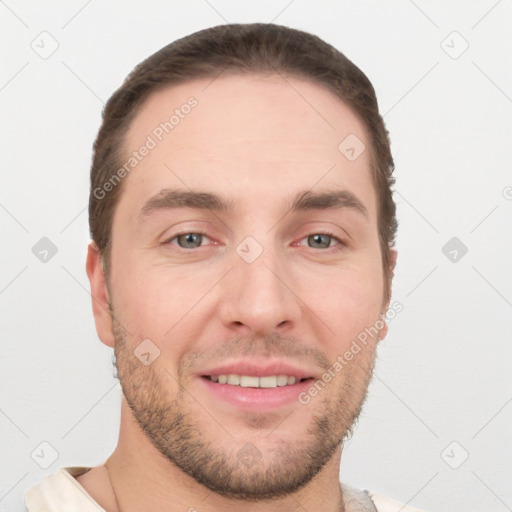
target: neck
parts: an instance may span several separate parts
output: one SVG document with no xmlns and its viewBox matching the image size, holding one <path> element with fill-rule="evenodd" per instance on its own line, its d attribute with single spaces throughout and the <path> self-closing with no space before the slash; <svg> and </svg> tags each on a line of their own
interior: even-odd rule
<svg viewBox="0 0 512 512">
<path fill-rule="evenodd" d="M 113 491 L 117 500 L 118 512 L 130 512 L 143 509 L 155 512 L 168 512 L 188 510 L 215 512 L 237 512 L 242 509 L 248 512 L 280 512 L 304 510 L 321 510 L 325 512 L 335 512 L 344 511 L 341 487 L 339 481 L 339 470 L 341 451 L 340 446 L 329 462 L 306 486 L 295 493 L 268 501 L 255 502 L 227 498 L 216 493 L 199 483 L 163 456 L 150 442 L 134 419 L 126 402 L 123 397 L 121 415 L 121 425 L 118 445 L 106 463 Z"/>
</svg>

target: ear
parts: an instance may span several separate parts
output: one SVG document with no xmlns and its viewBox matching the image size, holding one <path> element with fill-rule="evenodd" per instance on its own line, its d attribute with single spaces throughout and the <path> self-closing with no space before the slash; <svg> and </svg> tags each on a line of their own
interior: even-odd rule
<svg viewBox="0 0 512 512">
<path fill-rule="evenodd" d="M 393 276 L 395 267 L 396 266 L 397 258 L 398 254 L 396 249 L 392 248 L 390 248 L 389 259 L 390 275 Z"/>
<path fill-rule="evenodd" d="M 103 343 L 110 347 L 114 347 L 114 339 L 112 327 L 112 319 L 109 307 L 109 294 L 107 286 L 106 279 L 102 266 L 100 252 L 95 242 L 89 242 L 86 264 L 86 271 L 90 282 L 93 313 L 98 336 Z"/>
<path fill-rule="evenodd" d="M 390 247 L 389 256 L 389 270 L 390 268 L 389 276 L 390 274 L 389 283 L 389 289 L 391 289 L 392 280 L 397 260 L 397 256 L 398 254 L 396 249 Z M 380 331 L 378 339 L 381 340 L 386 337 L 388 330 L 388 326 L 386 322 L 384 326 Z M 383 310 L 383 314 L 385 314 L 390 304 L 389 300 L 385 305 Z"/>
</svg>

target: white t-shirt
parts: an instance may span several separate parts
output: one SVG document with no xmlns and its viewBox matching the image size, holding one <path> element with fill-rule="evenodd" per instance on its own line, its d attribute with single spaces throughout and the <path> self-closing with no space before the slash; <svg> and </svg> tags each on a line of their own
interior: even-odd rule
<svg viewBox="0 0 512 512">
<path fill-rule="evenodd" d="M 25 502 L 28 512 L 106 512 L 88 493 L 75 478 L 90 470 L 90 467 L 61 467 L 56 473 L 46 477 L 37 485 L 28 490 L 25 494 Z M 342 484 L 346 512 L 422 512 L 417 509 L 407 506 L 384 495 L 365 491 L 361 491 Z"/>
</svg>

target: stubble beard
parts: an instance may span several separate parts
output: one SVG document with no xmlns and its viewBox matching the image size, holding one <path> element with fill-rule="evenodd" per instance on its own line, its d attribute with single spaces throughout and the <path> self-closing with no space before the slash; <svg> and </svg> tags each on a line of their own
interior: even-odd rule
<svg viewBox="0 0 512 512">
<path fill-rule="evenodd" d="M 272 500 L 298 491 L 311 481 L 333 457 L 339 445 L 351 436 L 367 395 L 368 387 L 372 377 L 376 351 L 367 346 L 367 353 L 361 352 L 333 381 L 327 388 L 342 379 L 342 386 L 334 397 L 328 388 L 312 400 L 322 400 L 321 413 L 312 415 L 308 429 L 300 438 L 282 440 L 270 448 L 261 442 L 261 436 L 253 440 L 246 434 L 235 440 L 226 432 L 225 443 L 208 439 L 208 432 L 212 419 L 205 411 L 203 420 L 193 416 L 187 409 L 187 400 L 192 403 L 184 387 L 173 381 L 177 390 L 174 397 L 170 396 L 169 387 L 163 385 L 175 371 L 155 364 L 144 366 L 133 354 L 134 347 L 122 327 L 113 319 L 113 330 L 115 341 L 115 365 L 125 398 L 137 423 L 154 447 L 176 467 L 212 491 L 227 498 L 249 501 Z M 269 415 L 247 413 L 245 427 L 250 427 L 257 434 L 260 428 L 276 429 L 269 437 L 279 433 L 278 421 L 269 426 Z M 283 420 L 283 425 L 292 420 L 293 415 Z M 215 418 L 218 423 L 222 424 L 222 418 Z"/>
</svg>

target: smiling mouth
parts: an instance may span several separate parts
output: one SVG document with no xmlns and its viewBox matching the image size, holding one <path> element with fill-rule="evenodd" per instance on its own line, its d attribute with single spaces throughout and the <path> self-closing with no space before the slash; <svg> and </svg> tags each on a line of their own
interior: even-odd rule
<svg viewBox="0 0 512 512">
<path fill-rule="evenodd" d="M 312 380 L 312 378 L 305 378 L 299 379 L 294 376 L 283 375 L 263 376 L 238 375 L 236 374 L 223 374 L 219 375 L 204 375 L 201 377 L 216 384 L 226 384 L 232 386 L 237 386 L 247 388 L 264 388 L 268 389 L 273 388 L 291 386 L 308 380 Z"/>
</svg>

